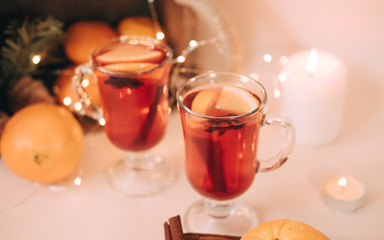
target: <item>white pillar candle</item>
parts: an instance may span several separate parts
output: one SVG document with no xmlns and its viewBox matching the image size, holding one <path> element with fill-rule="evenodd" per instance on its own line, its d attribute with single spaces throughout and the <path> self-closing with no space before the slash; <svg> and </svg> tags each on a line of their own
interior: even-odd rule
<svg viewBox="0 0 384 240">
<path fill-rule="evenodd" d="M 331 142 L 337 138 L 341 128 L 345 96 L 347 72 L 345 64 L 339 59 L 331 54 L 314 50 L 306 50 L 294 54 L 289 57 L 287 63 L 283 68 L 279 78 L 281 82 L 281 102 L 282 112 L 286 114 L 292 121 L 296 129 L 296 140 L 298 144 L 313 145 L 319 145 Z"/>
</svg>

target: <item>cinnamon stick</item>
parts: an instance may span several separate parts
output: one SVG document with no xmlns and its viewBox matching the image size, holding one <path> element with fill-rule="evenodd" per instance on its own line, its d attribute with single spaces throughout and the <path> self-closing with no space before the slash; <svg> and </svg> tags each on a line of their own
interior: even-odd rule
<svg viewBox="0 0 384 240">
<path fill-rule="evenodd" d="M 187 233 L 185 234 L 184 235 L 184 240 L 240 240 L 241 238 L 242 237 L 234 236 L 225 235 L 215 234 L 211 234 L 193 233 Z"/>
<path fill-rule="evenodd" d="M 217 234 L 192 233 L 183 233 L 183 231 L 180 216 L 178 215 L 176 216 L 172 217 L 168 220 L 169 221 L 164 223 L 165 239 L 166 240 L 240 240 L 241 238 L 242 237 Z"/>
<path fill-rule="evenodd" d="M 199 136 L 191 136 L 192 142 L 196 145 L 199 150 L 200 157 L 207 161 L 205 162 L 209 177 L 212 183 L 212 189 L 209 190 L 216 193 L 227 193 L 227 187 L 223 167 L 221 152 L 221 148 L 219 143 L 214 141 L 211 139 L 204 139 Z"/>
<path fill-rule="evenodd" d="M 165 240 L 172 240 L 170 229 L 170 227 L 168 223 L 166 221 L 164 224 L 164 228 Z"/>
<path fill-rule="evenodd" d="M 147 117 L 145 122 L 140 131 L 140 133 L 134 142 L 142 144 L 144 144 L 147 139 L 148 138 L 154 121 L 157 114 L 157 108 L 160 101 L 163 96 L 164 86 L 160 86 L 156 88 L 154 99 L 150 107 L 150 109 Z"/>
<path fill-rule="evenodd" d="M 179 215 L 178 215 L 169 219 L 170 230 L 172 238 L 172 240 L 183 240 L 184 238 L 183 230 L 182 227 L 181 220 Z"/>
</svg>

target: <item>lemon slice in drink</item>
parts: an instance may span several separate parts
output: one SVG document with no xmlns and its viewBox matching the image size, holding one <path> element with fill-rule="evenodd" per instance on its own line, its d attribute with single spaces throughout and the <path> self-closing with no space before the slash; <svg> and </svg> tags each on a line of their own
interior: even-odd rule
<svg viewBox="0 0 384 240">
<path fill-rule="evenodd" d="M 199 92 L 193 100 L 191 107 L 191 111 L 198 113 L 198 114 L 207 115 L 209 110 L 213 107 L 219 95 L 219 91 L 216 89 L 210 89 L 206 90 L 203 90 Z"/>
<path fill-rule="evenodd" d="M 259 107 L 260 103 L 258 99 L 248 91 L 239 87 L 234 86 L 226 85 L 221 90 L 216 103 L 216 109 L 217 109 L 228 114 L 234 114 L 239 115 L 247 113 Z"/>
</svg>

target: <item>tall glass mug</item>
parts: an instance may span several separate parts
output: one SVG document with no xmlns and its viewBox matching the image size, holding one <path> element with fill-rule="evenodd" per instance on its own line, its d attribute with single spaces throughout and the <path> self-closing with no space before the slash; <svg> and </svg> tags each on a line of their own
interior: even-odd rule
<svg viewBox="0 0 384 240">
<path fill-rule="evenodd" d="M 90 57 L 90 63 L 78 67 L 75 72 L 74 83 L 87 110 L 92 105 L 95 109 L 91 115 L 101 122 L 110 141 L 119 148 L 129 153 L 125 158 L 109 169 L 108 178 L 114 189 L 126 195 L 137 196 L 148 195 L 162 190 L 171 183 L 173 174 L 171 167 L 158 156 L 148 154 L 147 151 L 153 147 L 161 141 L 165 133 L 168 117 L 168 83 L 172 60 L 172 50 L 166 45 L 153 38 L 134 36 L 125 36 L 102 44 L 95 48 Z M 101 101 L 101 109 L 95 107 L 82 86 L 85 80 L 91 77 L 97 78 Z"/>
<path fill-rule="evenodd" d="M 236 198 L 246 192 L 253 182 L 256 173 L 275 170 L 285 163 L 294 146 L 295 136 L 294 128 L 288 119 L 278 114 L 267 114 L 263 112 L 267 99 L 266 91 L 260 83 L 249 77 L 233 73 L 218 73 L 212 72 L 189 79 L 179 88 L 176 96 L 182 123 L 185 142 L 186 160 L 186 175 L 191 185 L 204 199 L 193 204 L 188 210 L 184 219 L 184 227 L 190 232 L 213 233 L 236 235 L 242 235 L 258 223 L 258 219 L 253 209 L 244 203 L 235 202 Z M 271 159 L 260 162 L 257 158 L 257 151 L 260 127 L 270 125 L 279 126 L 284 133 L 284 141 L 278 154 Z"/>
</svg>

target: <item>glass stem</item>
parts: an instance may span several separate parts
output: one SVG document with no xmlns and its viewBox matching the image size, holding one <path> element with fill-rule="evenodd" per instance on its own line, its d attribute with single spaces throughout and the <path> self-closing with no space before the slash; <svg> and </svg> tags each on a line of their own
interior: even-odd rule
<svg viewBox="0 0 384 240">
<path fill-rule="evenodd" d="M 145 152 L 131 152 L 127 154 L 126 155 L 124 158 L 125 165 L 130 168 L 136 171 L 146 170 L 148 168 L 146 158 L 147 160 L 148 154 Z"/>
<path fill-rule="evenodd" d="M 234 210 L 235 202 L 234 200 L 222 201 L 217 201 L 209 199 L 205 199 L 204 202 L 205 209 L 208 214 L 213 217 L 218 218 L 225 218 L 229 216 L 233 211 Z"/>
</svg>

